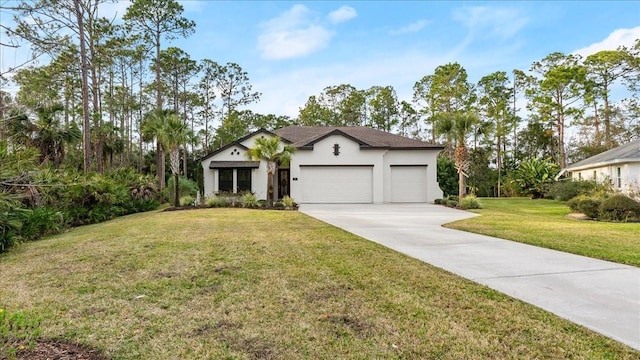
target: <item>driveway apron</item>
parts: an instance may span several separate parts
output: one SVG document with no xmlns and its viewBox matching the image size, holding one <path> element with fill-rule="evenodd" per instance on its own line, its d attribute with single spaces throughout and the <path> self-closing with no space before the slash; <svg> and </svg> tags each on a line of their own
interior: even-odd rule
<svg viewBox="0 0 640 360">
<path fill-rule="evenodd" d="M 471 233 L 445 228 L 441 224 L 476 216 L 474 213 L 428 204 L 304 204 L 299 208 L 301 212 L 397 251 L 481 284 L 541 308 L 640 350 L 640 268 L 610 262 Z"/>
</svg>

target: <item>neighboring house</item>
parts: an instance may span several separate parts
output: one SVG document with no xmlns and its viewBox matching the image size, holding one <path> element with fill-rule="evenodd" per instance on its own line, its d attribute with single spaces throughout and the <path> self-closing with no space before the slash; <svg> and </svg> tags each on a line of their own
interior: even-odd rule
<svg viewBox="0 0 640 360">
<path fill-rule="evenodd" d="M 289 166 L 277 168 L 275 198 L 281 198 L 289 194 L 297 203 L 377 203 L 400 202 L 432 202 L 443 195 L 436 180 L 437 156 L 443 147 L 365 127 L 316 127 L 290 126 L 271 132 L 261 129 L 219 149 L 203 158 L 205 196 L 210 197 L 221 192 L 236 192 L 251 191 L 260 199 L 266 199 L 266 162 L 248 160 L 247 149 L 253 147 L 256 138 L 278 136 L 285 143 L 292 144 L 296 149 Z"/>
<path fill-rule="evenodd" d="M 609 182 L 614 189 L 627 193 L 636 192 L 640 191 L 640 140 L 636 140 L 575 163 L 562 170 L 564 172 L 570 172 L 573 180 L 594 180 L 600 182 Z"/>
</svg>

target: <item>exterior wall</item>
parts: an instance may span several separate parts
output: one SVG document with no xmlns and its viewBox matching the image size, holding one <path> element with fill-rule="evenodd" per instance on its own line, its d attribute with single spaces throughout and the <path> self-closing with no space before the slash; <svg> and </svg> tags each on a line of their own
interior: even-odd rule
<svg viewBox="0 0 640 360">
<path fill-rule="evenodd" d="M 338 135 L 332 135 L 314 144 L 313 150 L 299 150 L 293 155 L 290 167 L 291 169 L 291 178 L 290 187 L 291 197 L 296 201 L 302 203 L 305 201 L 302 196 L 301 183 L 305 180 L 301 178 L 300 165 L 373 165 L 373 203 L 382 203 L 384 198 L 383 191 L 383 155 L 387 150 L 360 150 L 359 144 L 348 138 Z M 339 144 L 339 156 L 334 156 L 334 144 Z"/>
<path fill-rule="evenodd" d="M 640 163 L 619 163 L 610 165 L 589 168 L 585 168 L 578 170 L 572 170 L 571 175 L 573 180 L 595 180 L 600 183 L 607 182 L 615 189 L 627 193 L 636 192 L 640 191 Z M 620 170 L 620 176 L 618 176 L 618 167 Z"/>
<path fill-rule="evenodd" d="M 437 181 L 437 156 L 441 150 L 392 150 L 384 153 L 384 202 L 391 202 L 391 165 L 427 165 L 427 202 L 432 202 L 436 199 L 444 197 Z"/>
<path fill-rule="evenodd" d="M 217 193 L 219 188 L 218 183 L 218 170 L 209 168 L 210 161 L 246 161 L 250 159 L 247 156 L 247 150 L 242 147 L 236 145 L 228 148 L 202 161 L 201 164 L 203 168 L 204 194 L 206 199 L 212 197 Z M 251 170 L 251 188 L 258 199 L 266 199 L 267 189 L 266 162 L 261 161 L 259 167 Z M 249 138 L 241 143 L 245 147 L 249 148 L 254 147 L 255 139 L 262 136 L 270 136 L 266 134 L 259 134 Z M 234 171 L 234 184 L 236 184 L 237 175 Z"/>
</svg>

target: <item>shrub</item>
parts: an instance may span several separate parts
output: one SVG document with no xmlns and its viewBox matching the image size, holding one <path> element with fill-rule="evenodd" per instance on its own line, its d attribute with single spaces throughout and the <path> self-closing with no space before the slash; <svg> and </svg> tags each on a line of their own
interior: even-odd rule
<svg viewBox="0 0 640 360">
<path fill-rule="evenodd" d="M 600 200 L 596 198 L 587 198 L 578 202 L 578 206 L 577 207 L 580 212 L 593 219 L 597 219 L 599 216 L 599 208 L 601 204 Z"/>
<path fill-rule="evenodd" d="M 242 206 L 246 208 L 256 208 L 260 207 L 260 204 L 257 198 L 254 193 L 248 192 L 242 196 Z"/>
<path fill-rule="evenodd" d="M 602 201 L 599 210 L 599 219 L 607 221 L 627 221 L 631 218 L 636 218 L 640 217 L 640 203 L 624 195 L 614 195 Z"/>
<path fill-rule="evenodd" d="M 195 200 L 195 197 L 198 191 L 198 187 L 196 182 L 190 180 L 183 176 L 180 176 L 178 181 L 179 189 L 179 193 L 181 196 L 192 196 Z M 171 204 L 173 204 L 174 194 L 173 176 L 167 181 L 167 185 L 165 189 L 166 196 Z"/>
<path fill-rule="evenodd" d="M 460 204 L 463 209 L 481 209 L 482 207 L 479 201 L 475 195 L 467 195 L 461 200 Z"/>
<path fill-rule="evenodd" d="M 443 199 L 436 199 L 434 200 L 434 204 L 435 204 L 439 205 L 443 203 Z"/>
<path fill-rule="evenodd" d="M 207 200 L 205 206 L 208 207 L 226 207 L 227 205 L 227 198 L 225 197 L 221 197 L 215 196 L 208 199 Z"/>
<path fill-rule="evenodd" d="M 446 199 L 447 201 L 451 200 L 452 201 L 456 201 L 456 203 L 459 199 L 458 195 L 449 195 Z"/>
<path fill-rule="evenodd" d="M 47 207 L 37 207 L 34 208 L 26 214 L 21 231 L 21 235 L 24 240 L 35 240 L 47 235 L 54 234 L 60 232 L 64 225 L 64 219 L 61 212 Z"/>
<path fill-rule="evenodd" d="M 571 199 L 566 203 L 569 208 L 574 212 L 579 212 L 579 203 L 584 200 L 590 198 L 586 195 L 579 195 Z"/>
<path fill-rule="evenodd" d="M 567 201 L 579 195 L 592 195 L 605 186 L 593 181 L 587 181 L 583 180 L 577 181 L 570 179 L 565 180 L 557 181 L 550 186 L 545 196 L 546 197 L 561 201 Z"/>
<path fill-rule="evenodd" d="M 458 202 L 454 200 L 447 200 L 446 204 L 449 208 L 450 207 L 454 208 L 458 206 Z"/>
<path fill-rule="evenodd" d="M 180 206 L 190 206 L 194 205 L 195 199 L 194 197 L 190 196 L 182 196 L 180 199 Z"/>
<path fill-rule="evenodd" d="M 520 187 L 523 193 L 529 195 L 534 199 L 539 199 L 544 197 L 553 181 L 555 176 L 559 173 L 560 167 L 556 164 L 550 161 L 539 158 L 533 158 L 520 163 L 514 174 L 514 180 Z"/>
<path fill-rule="evenodd" d="M 289 210 L 294 208 L 296 205 L 296 204 L 292 198 L 288 196 L 284 196 L 281 202 L 284 207 L 284 208 Z"/>
</svg>

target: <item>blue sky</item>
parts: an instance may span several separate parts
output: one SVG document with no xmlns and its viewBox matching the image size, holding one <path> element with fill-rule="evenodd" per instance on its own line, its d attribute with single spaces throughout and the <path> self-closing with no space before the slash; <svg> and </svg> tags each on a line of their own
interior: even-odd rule
<svg viewBox="0 0 640 360">
<path fill-rule="evenodd" d="M 196 60 L 207 58 L 221 63 L 236 62 L 248 73 L 255 90 L 263 94 L 260 102 L 248 107 L 257 112 L 296 116 L 310 95 L 317 95 L 327 86 L 348 83 L 362 90 L 375 85 L 393 85 L 401 100 L 411 100 L 413 83 L 434 71 L 435 67 L 451 62 L 459 62 L 467 71 L 472 82 L 494 71 L 528 70 L 532 63 L 555 51 L 586 55 L 602 49 L 614 49 L 620 45 L 631 45 L 640 35 L 640 1 L 499 1 L 481 2 L 435 1 L 321 1 L 300 2 L 280 1 L 217 1 L 190 0 L 181 2 L 185 8 L 184 16 L 197 22 L 196 32 L 191 37 L 164 44 L 181 47 Z M 104 15 L 120 17 L 129 3 L 105 4 Z M 8 66 L 11 55 L 7 52 L 2 66 Z"/>
</svg>

